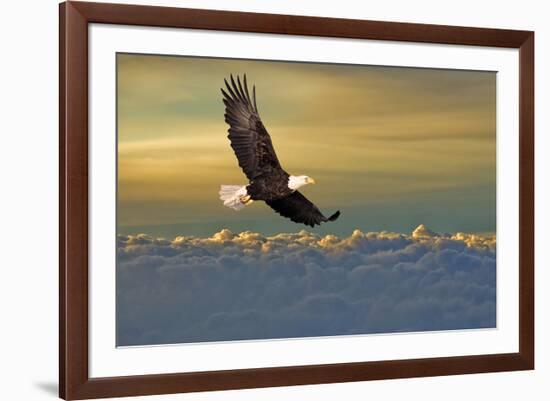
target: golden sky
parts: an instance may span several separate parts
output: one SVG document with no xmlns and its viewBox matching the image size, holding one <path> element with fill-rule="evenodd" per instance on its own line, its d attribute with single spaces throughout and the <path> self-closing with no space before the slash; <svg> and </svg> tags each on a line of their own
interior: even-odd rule
<svg viewBox="0 0 550 401">
<path fill-rule="evenodd" d="M 217 194 L 220 184 L 247 184 L 229 144 L 220 88 L 228 74 L 247 74 L 249 86 L 255 85 L 260 116 L 271 136 L 281 164 L 291 174 L 312 176 L 318 185 L 304 187 L 302 192 L 328 215 L 338 208 L 343 212 L 338 221 L 322 227 L 319 232 L 351 233 L 353 229 L 407 231 L 422 223 L 440 231 L 495 231 L 496 212 L 496 73 L 486 72 L 222 59 L 118 54 L 118 232 L 125 233 L 147 230 L 158 235 L 207 234 L 227 228 L 265 232 L 296 231 L 304 227 L 283 219 L 260 201 L 238 213 L 222 206 Z"/>
</svg>

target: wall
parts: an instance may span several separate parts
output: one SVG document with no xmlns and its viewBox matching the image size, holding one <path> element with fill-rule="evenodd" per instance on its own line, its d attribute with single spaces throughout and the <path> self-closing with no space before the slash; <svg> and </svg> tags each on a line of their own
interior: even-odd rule
<svg viewBox="0 0 550 401">
<path fill-rule="evenodd" d="M 57 2 L 52 0 L 28 0 L 23 2 L 4 2 L 0 7 L 4 18 L 0 26 L 3 52 L 0 67 L 0 92 L 2 100 L 0 162 L 2 190 L 0 216 L 1 267 L 6 275 L 0 281 L 2 321 L 0 366 L 2 374 L 1 398 L 8 400 L 32 400 L 55 399 L 57 375 L 57 79 L 58 64 Z M 549 214 L 544 205 L 549 203 L 549 161 L 544 152 L 549 148 L 550 118 L 547 111 L 550 106 L 550 39 L 549 14 L 543 1 L 506 2 L 494 0 L 449 2 L 424 0 L 406 1 L 361 2 L 351 0 L 329 1 L 257 1 L 235 0 L 177 1 L 140 1 L 140 3 L 192 7 L 430 23 L 524 29 L 536 30 L 537 226 L 537 371 L 372 382 L 153 397 L 149 400 L 266 400 L 331 400 L 339 397 L 348 400 L 376 399 L 441 400 L 487 399 L 508 400 L 518 399 L 543 400 L 549 397 L 550 359 L 548 341 L 550 334 L 549 296 L 544 284 L 550 282 L 550 273 L 547 267 L 546 246 L 550 239 L 545 227 L 549 222 Z"/>
</svg>

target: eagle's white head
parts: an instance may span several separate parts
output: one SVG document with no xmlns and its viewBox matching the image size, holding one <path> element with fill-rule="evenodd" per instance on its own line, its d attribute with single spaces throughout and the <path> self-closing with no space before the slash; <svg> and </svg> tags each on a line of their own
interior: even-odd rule
<svg viewBox="0 0 550 401">
<path fill-rule="evenodd" d="M 301 187 L 308 184 L 315 184 L 315 180 L 310 177 L 303 175 L 299 176 L 290 176 L 288 182 L 288 187 L 292 190 L 296 190 Z"/>
</svg>

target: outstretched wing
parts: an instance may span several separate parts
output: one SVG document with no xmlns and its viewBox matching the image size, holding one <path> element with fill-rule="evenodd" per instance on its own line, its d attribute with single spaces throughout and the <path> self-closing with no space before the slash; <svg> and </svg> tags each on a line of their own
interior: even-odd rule
<svg viewBox="0 0 550 401">
<path fill-rule="evenodd" d="M 224 79 L 227 91 L 221 89 L 224 97 L 223 101 L 226 107 L 225 112 L 225 121 L 230 125 L 228 138 L 238 160 L 239 165 L 250 181 L 263 174 L 269 173 L 275 169 L 282 169 L 272 145 L 271 139 L 260 118 L 256 104 L 255 86 L 253 88 L 251 100 L 245 74 L 243 86 L 238 75 L 236 83 L 231 74 L 230 78 L 231 84 Z"/>
<path fill-rule="evenodd" d="M 285 197 L 274 200 L 266 201 L 269 206 L 282 216 L 291 219 L 293 222 L 300 223 L 314 227 L 315 225 L 319 225 L 323 222 L 332 221 L 336 220 L 340 216 L 339 210 L 328 218 L 324 216 L 316 206 L 298 191 L 294 191 L 293 193 Z"/>
</svg>

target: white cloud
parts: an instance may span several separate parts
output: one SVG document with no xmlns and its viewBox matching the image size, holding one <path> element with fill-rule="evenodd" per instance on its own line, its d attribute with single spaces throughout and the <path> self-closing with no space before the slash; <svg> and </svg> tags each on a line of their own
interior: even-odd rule
<svg viewBox="0 0 550 401">
<path fill-rule="evenodd" d="M 407 331 L 494 327 L 496 315 L 496 238 L 463 233 L 437 234 L 422 226 L 409 235 L 388 232 L 366 233 L 356 230 L 348 237 L 322 236 L 304 231 L 267 237 L 253 232 L 233 233 L 225 229 L 208 238 L 179 236 L 172 240 L 153 238 L 144 234 L 118 237 L 117 299 L 118 344 L 123 345 L 331 335 Z"/>
</svg>

